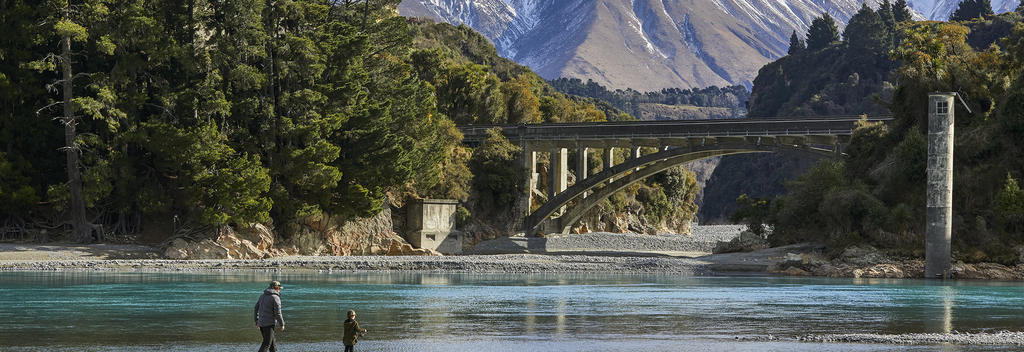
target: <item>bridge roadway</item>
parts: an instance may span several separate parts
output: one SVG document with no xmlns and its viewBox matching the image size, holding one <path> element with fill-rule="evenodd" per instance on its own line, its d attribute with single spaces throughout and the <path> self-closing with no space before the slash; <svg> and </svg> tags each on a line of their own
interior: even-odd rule
<svg viewBox="0 0 1024 352">
<path fill-rule="evenodd" d="M 495 128 L 501 128 L 504 135 L 511 141 L 599 140 L 670 138 L 769 136 L 836 136 L 852 134 L 856 122 L 865 118 L 861 116 L 833 116 L 829 117 L 736 119 L 647 121 L 600 122 L 596 123 L 559 123 L 520 125 L 475 125 L 463 126 L 459 128 L 464 135 L 464 143 L 475 144 L 486 138 L 486 131 Z M 869 122 L 887 122 L 892 120 L 890 116 L 866 117 Z"/>
<path fill-rule="evenodd" d="M 486 139 L 488 129 L 500 128 L 504 136 L 521 147 L 525 180 L 516 211 L 523 216 L 523 230 L 530 234 L 538 233 L 569 232 L 588 210 L 616 191 L 675 165 L 706 158 L 732 154 L 773 152 L 781 150 L 796 150 L 836 157 L 848 142 L 859 121 L 890 123 L 892 117 L 832 116 L 827 117 L 690 120 L 536 124 L 530 125 L 473 125 L 459 127 L 464 136 L 464 143 L 474 147 Z M 548 189 L 546 194 L 538 190 L 537 151 L 548 151 Z M 592 149 L 602 149 L 603 169 L 589 176 L 588 156 Z M 573 182 L 570 188 L 568 149 L 576 153 Z M 619 166 L 615 154 L 620 148 L 628 152 Z"/>
</svg>

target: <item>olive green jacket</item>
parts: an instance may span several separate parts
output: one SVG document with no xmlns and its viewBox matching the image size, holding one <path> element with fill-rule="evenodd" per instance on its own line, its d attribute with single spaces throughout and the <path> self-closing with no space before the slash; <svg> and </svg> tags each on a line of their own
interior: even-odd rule
<svg viewBox="0 0 1024 352">
<path fill-rule="evenodd" d="M 367 331 L 365 329 L 361 329 L 358 323 L 353 319 L 347 319 L 344 323 L 344 327 L 343 344 L 346 346 L 354 346 L 356 342 L 358 337 Z"/>
</svg>

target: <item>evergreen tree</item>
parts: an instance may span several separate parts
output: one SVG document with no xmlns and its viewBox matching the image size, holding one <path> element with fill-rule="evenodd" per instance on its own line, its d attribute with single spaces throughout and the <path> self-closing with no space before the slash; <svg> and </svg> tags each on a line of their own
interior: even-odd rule
<svg viewBox="0 0 1024 352">
<path fill-rule="evenodd" d="M 808 32 L 806 41 L 808 50 L 820 50 L 835 42 L 839 41 L 839 33 L 835 22 L 831 16 L 827 13 L 813 20 Z"/>
<path fill-rule="evenodd" d="M 876 12 L 879 17 L 886 27 L 886 29 L 889 33 L 893 33 L 895 30 L 895 24 L 896 22 L 893 11 L 893 4 L 888 0 L 883 0 Z"/>
<path fill-rule="evenodd" d="M 964 0 L 959 5 L 956 11 L 951 15 L 950 20 L 953 21 L 966 21 L 981 17 L 992 16 L 993 12 L 991 5 L 990 0 Z"/>
<path fill-rule="evenodd" d="M 790 39 L 790 43 L 788 51 L 788 55 L 796 55 L 806 50 L 806 45 L 804 41 L 797 35 L 796 31 L 793 31 Z"/>
<path fill-rule="evenodd" d="M 892 10 L 894 18 L 897 23 L 901 22 L 910 21 L 912 20 L 912 15 L 906 0 L 897 0 L 893 3 Z"/>
<path fill-rule="evenodd" d="M 47 53 L 45 57 L 28 65 L 41 71 L 51 71 L 58 74 L 53 83 L 59 89 L 61 100 L 40 108 L 38 113 L 49 113 L 51 107 L 60 106 L 61 112 L 57 118 L 63 126 L 64 138 L 65 168 L 68 182 L 53 187 L 48 191 L 52 199 L 64 204 L 71 214 L 72 239 L 79 242 L 90 242 L 102 237 L 93 235 L 94 228 L 87 216 L 87 196 L 83 178 L 82 148 L 87 144 L 80 136 L 79 125 L 83 124 L 82 115 L 98 120 L 116 119 L 120 112 L 110 107 L 116 95 L 105 84 L 104 74 L 89 71 L 97 66 L 94 62 L 103 62 L 105 57 L 113 54 L 115 46 L 105 32 L 110 27 L 106 21 L 109 10 L 105 1 L 95 0 L 74 3 L 56 0 L 45 3 L 48 15 L 44 21 L 52 31 L 45 36 L 46 44 L 55 46 L 60 51 Z"/>
<path fill-rule="evenodd" d="M 872 57 L 883 52 L 885 37 L 885 28 L 883 22 L 876 12 L 870 9 L 866 4 L 862 4 L 861 8 L 850 20 L 844 31 L 843 36 L 844 40 L 848 43 L 853 55 L 859 56 L 863 55 Z"/>
</svg>

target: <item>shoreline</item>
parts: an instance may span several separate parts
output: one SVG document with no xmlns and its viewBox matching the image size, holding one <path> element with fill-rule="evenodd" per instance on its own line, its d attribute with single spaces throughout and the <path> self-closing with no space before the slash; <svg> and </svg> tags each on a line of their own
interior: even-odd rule
<svg viewBox="0 0 1024 352">
<path fill-rule="evenodd" d="M 0 271 L 124 271 L 179 272 L 265 271 L 390 272 L 477 273 L 592 273 L 653 274 L 661 273 L 699 276 L 712 274 L 708 263 L 693 258 L 660 256 L 656 257 L 615 256 L 531 254 L 502 254 L 430 257 L 415 256 L 286 257 L 256 260 L 219 259 L 215 260 L 173 260 L 153 259 L 133 260 L 129 259 L 87 260 L 0 261 Z"/>
<path fill-rule="evenodd" d="M 48 244 L 24 244 L 0 243 L 0 271 L 106 271 L 171 272 L 280 271 L 353 272 L 491 273 L 525 274 L 548 273 L 673 274 L 691 276 L 768 276 L 857 278 L 923 279 L 923 260 L 887 258 L 874 248 L 855 248 L 835 260 L 822 256 L 823 245 L 806 243 L 742 252 L 711 254 L 706 238 L 702 239 L 655 235 L 596 234 L 592 235 L 553 236 L 546 238 L 503 238 L 493 241 L 466 255 L 434 256 L 287 256 L 262 259 L 207 259 L 185 260 L 163 259 L 158 249 L 142 245 L 112 244 L 83 245 L 54 243 Z M 950 280 L 1024 281 L 1024 264 L 1011 267 L 992 263 L 965 264 L 953 263 Z M 612 247 L 617 250 L 608 250 L 608 239 L 621 241 Z"/>
</svg>

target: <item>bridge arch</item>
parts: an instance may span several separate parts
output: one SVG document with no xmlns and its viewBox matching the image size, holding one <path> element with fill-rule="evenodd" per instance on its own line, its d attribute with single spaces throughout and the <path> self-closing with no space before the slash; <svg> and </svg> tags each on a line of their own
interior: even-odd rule
<svg viewBox="0 0 1024 352">
<path fill-rule="evenodd" d="M 736 145 L 730 146 L 718 145 L 705 147 L 670 149 L 628 160 L 621 164 L 608 168 L 577 183 L 547 200 L 543 205 L 524 219 L 524 229 L 528 234 L 547 233 L 568 233 L 573 225 L 581 219 L 588 211 L 613 194 L 635 183 L 673 167 L 697 160 L 728 155 L 759 153 L 772 153 L 784 150 L 804 152 L 820 157 L 833 157 L 838 154 L 830 150 L 793 145 L 789 146 Z M 558 210 L 579 198 L 576 205 L 568 209 L 561 216 L 551 218 Z M 587 193 L 604 184 L 604 186 L 591 195 Z"/>
<path fill-rule="evenodd" d="M 565 232 L 591 208 L 618 190 L 671 167 L 691 161 L 722 155 L 773 152 L 781 150 L 794 150 L 832 156 L 840 155 L 843 145 L 847 143 L 860 122 L 889 123 L 893 119 L 888 116 L 828 116 L 822 117 L 665 121 L 637 121 L 594 123 L 568 123 L 502 126 L 462 126 L 463 142 L 469 145 L 476 145 L 486 138 L 488 129 L 499 128 L 508 139 L 519 144 L 523 152 L 521 157 L 527 181 L 516 207 L 521 211 L 523 230 L 531 235 L 540 232 Z M 537 152 L 549 151 L 548 186 L 547 201 L 535 211 L 530 212 L 537 182 Z M 587 156 L 589 148 L 604 149 L 607 159 L 605 170 L 588 177 Z M 568 187 L 568 149 L 573 149 L 577 152 L 576 183 Z M 613 166 L 614 150 L 628 148 L 629 154 L 625 163 Z M 641 147 L 655 147 L 659 151 L 646 155 L 640 155 Z M 565 207 L 575 199 L 581 199 L 570 209 Z M 550 218 L 561 210 L 559 218 Z"/>
</svg>

